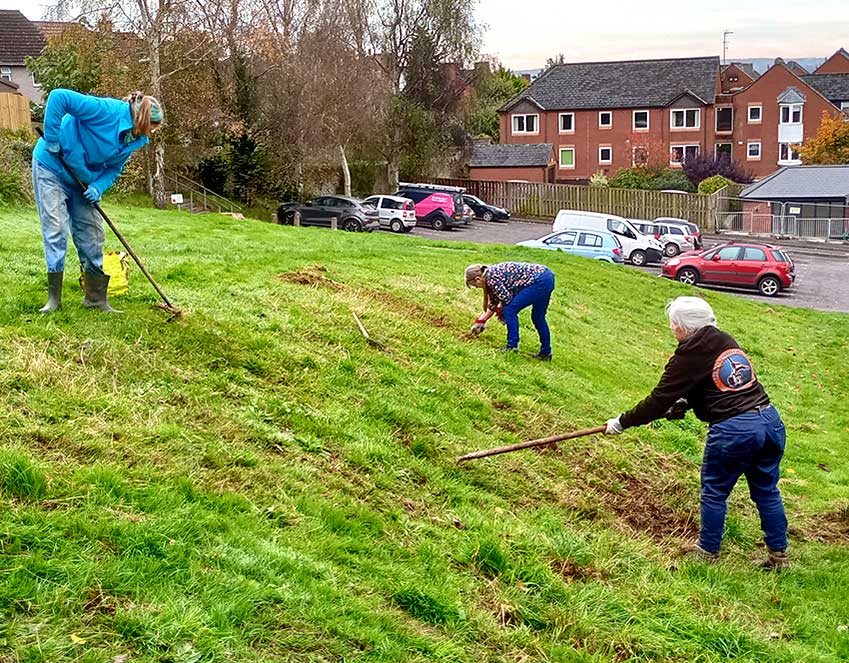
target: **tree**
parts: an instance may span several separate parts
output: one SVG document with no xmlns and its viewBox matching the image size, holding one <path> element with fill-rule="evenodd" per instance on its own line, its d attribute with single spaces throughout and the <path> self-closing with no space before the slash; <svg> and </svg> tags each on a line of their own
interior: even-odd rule
<svg viewBox="0 0 849 663">
<path fill-rule="evenodd" d="M 61 88 L 72 89 L 85 94 L 93 93 L 98 83 L 104 51 L 108 46 L 102 32 L 91 30 L 81 25 L 74 25 L 69 27 L 60 35 L 52 39 L 38 57 L 26 57 L 25 64 L 35 75 L 42 87 L 42 91 L 45 97 L 54 89 Z"/>
<path fill-rule="evenodd" d="M 483 78 L 476 86 L 473 93 L 471 109 L 466 116 L 466 129 L 473 136 L 487 135 L 496 143 L 499 139 L 499 120 L 498 109 L 525 89 L 528 84 L 526 80 L 500 65 L 490 75 Z"/>
<path fill-rule="evenodd" d="M 823 111 L 821 123 L 817 131 L 816 136 L 804 142 L 798 149 L 800 157 L 805 164 L 849 164 L 849 120 L 844 116 L 835 116 Z"/>
<path fill-rule="evenodd" d="M 704 180 L 715 175 L 721 175 L 736 183 L 751 183 L 755 179 L 750 171 L 745 170 L 741 163 L 733 159 L 727 154 L 714 154 L 703 152 L 691 158 L 686 159 L 682 165 L 683 170 L 692 184 L 697 187 Z"/>
</svg>

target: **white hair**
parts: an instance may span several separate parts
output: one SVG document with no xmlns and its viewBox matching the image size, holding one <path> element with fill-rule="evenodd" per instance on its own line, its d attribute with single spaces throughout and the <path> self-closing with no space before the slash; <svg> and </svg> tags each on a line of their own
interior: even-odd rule
<svg viewBox="0 0 849 663">
<path fill-rule="evenodd" d="M 680 296 L 668 303 L 666 307 L 666 313 L 671 326 L 676 326 L 683 330 L 687 337 L 705 326 L 716 326 L 716 317 L 710 305 L 704 300 L 698 297 L 686 296 Z"/>
</svg>

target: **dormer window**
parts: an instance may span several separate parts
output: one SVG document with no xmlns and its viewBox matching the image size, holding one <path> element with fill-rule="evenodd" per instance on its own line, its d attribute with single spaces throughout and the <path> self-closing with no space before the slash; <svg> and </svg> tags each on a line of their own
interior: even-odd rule
<svg viewBox="0 0 849 663">
<path fill-rule="evenodd" d="M 801 124 L 802 120 L 802 104 L 789 104 L 780 106 L 780 120 L 781 124 Z"/>
</svg>

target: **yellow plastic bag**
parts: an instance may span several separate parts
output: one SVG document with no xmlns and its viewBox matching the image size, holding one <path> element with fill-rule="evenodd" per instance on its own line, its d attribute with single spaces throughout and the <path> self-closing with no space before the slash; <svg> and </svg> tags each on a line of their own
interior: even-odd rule
<svg viewBox="0 0 849 663">
<path fill-rule="evenodd" d="M 123 252 L 108 252 L 104 254 L 103 267 L 104 272 L 110 276 L 108 291 L 109 296 L 127 295 L 129 291 L 129 274 L 130 270 L 129 257 L 128 253 Z M 85 288 L 83 268 L 81 264 L 79 281 L 81 288 Z"/>
</svg>

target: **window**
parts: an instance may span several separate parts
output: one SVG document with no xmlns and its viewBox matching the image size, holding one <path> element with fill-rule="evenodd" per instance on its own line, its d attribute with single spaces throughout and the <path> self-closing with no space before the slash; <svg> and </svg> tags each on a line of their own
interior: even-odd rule
<svg viewBox="0 0 849 663">
<path fill-rule="evenodd" d="M 748 123 L 753 124 L 760 124 L 762 120 L 762 107 L 759 103 L 758 105 L 752 105 L 748 106 Z"/>
<path fill-rule="evenodd" d="M 537 126 L 538 124 L 538 114 L 528 114 L 524 115 L 513 115 L 512 118 L 513 134 L 534 134 L 538 132 Z"/>
<path fill-rule="evenodd" d="M 635 146 L 632 150 L 632 165 L 636 167 L 637 166 L 645 166 L 648 162 L 648 148 L 644 146 Z"/>
<path fill-rule="evenodd" d="M 633 111 L 633 130 L 649 130 L 649 111 Z"/>
<path fill-rule="evenodd" d="M 670 234 L 681 236 L 685 235 L 684 230 L 679 227 L 673 226 L 669 226 L 668 229 Z"/>
<path fill-rule="evenodd" d="M 612 146 L 599 146 L 599 164 L 607 164 L 612 163 Z"/>
<path fill-rule="evenodd" d="M 5 80 L 12 83 L 12 72 L 10 67 L 0 67 L 0 80 Z"/>
<path fill-rule="evenodd" d="M 576 233 L 574 232 L 565 232 L 554 236 L 545 241 L 546 244 L 569 246 L 573 245 L 575 241 Z"/>
<path fill-rule="evenodd" d="M 693 158 L 699 154 L 700 146 L 698 145 L 672 145 L 670 148 L 670 164 L 675 165 L 679 165 L 688 159 Z"/>
<path fill-rule="evenodd" d="M 574 133 L 574 113 L 560 113 L 559 116 L 559 129 L 560 133 Z"/>
<path fill-rule="evenodd" d="M 716 109 L 716 132 L 729 132 L 733 131 L 733 107 L 724 107 Z"/>
<path fill-rule="evenodd" d="M 772 250 L 772 256 L 777 262 L 790 263 L 791 261 L 782 251 Z"/>
<path fill-rule="evenodd" d="M 794 162 L 799 160 L 798 152 L 795 150 L 792 144 L 784 143 L 779 144 L 779 162 Z"/>
<path fill-rule="evenodd" d="M 670 128 L 677 129 L 698 129 L 700 126 L 700 109 L 682 109 L 680 110 L 672 110 L 670 115 L 671 121 Z"/>
<path fill-rule="evenodd" d="M 717 255 L 719 260 L 736 260 L 741 250 L 739 246 L 726 246 L 705 256 L 706 259 L 713 260 Z"/>
<path fill-rule="evenodd" d="M 633 231 L 626 225 L 622 221 L 614 219 L 607 219 L 607 228 L 612 232 L 633 239 L 637 238 Z"/>
<path fill-rule="evenodd" d="M 31 76 L 33 87 L 39 88 L 41 87 L 41 83 L 37 80 L 35 72 L 31 72 Z"/>
<path fill-rule="evenodd" d="M 597 235 L 589 233 L 581 233 L 579 239 L 578 243 L 580 246 L 591 247 L 596 247 L 600 248 L 603 244 L 601 237 Z"/>
<path fill-rule="evenodd" d="M 404 208 L 404 203 L 400 201 L 387 198 L 383 198 L 380 207 L 384 209 L 400 210 Z"/>
<path fill-rule="evenodd" d="M 715 155 L 718 157 L 725 154 L 728 158 L 731 158 L 732 152 L 732 143 L 716 143 L 715 148 Z"/>
<path fill-rule="evenodd" d="M 599 128 L 612 128 L 613 123 L 612 112 L 608 111 L 600 111 L 599 114 Z"/>
<path fill-rule="evenodd" d="M 763 262 L 767 260 L 766 253 L 763 249 L 758 248 L 754 247 L 745 247 L 742 259 L 748 261 L 758 261 Z"/>
<path fill-rule="evenodd" d="M 802 104 L 793 104 L 791 105 L 782 105 L 780 108 L 780 124 L 800 124 L 802 121 Z"/>
<path fill-rule="evenodd" d="M 559 148 L 559 162 L 560 168 L 571 169 L 575 167 L 575 151 L 573 147 Z"/>
<path fill-rule="evenodd" d="M 749 141 L 747 147 L 747 160 L 759 160 L 761 157 L 761 142 L 757 141 Z"/>
<path fill-rule="evenodd" d="M 849 101 L 844 101 L 840 102 L 840 110 L 844 112 L 849 112 Z"/>
</svg>

